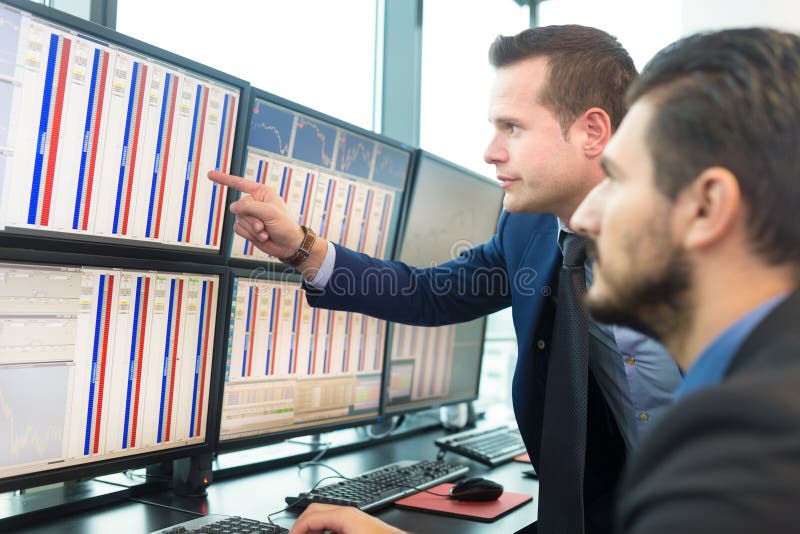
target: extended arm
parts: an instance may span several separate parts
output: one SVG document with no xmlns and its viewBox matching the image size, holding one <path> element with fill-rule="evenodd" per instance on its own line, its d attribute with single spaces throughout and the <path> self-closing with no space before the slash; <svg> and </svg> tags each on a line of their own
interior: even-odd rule
<svg viewBox="0 0 800 534">
<path fill-rule="evenodd" d="M 469 321 L 511 305 L 508 273 L 499 234 L 488 242 L 472 248 L 450 262 L 427 268 L 414 268 L 400 262 L 383 261 L 337 246 L 334 270 L 324 290 L 317 292 L 307 286 L 310 304 L 318 307 L 363 313 L 383 319 L 410 324 L 432 326 Z M 303 239 L 303 233 L 298 223 L 289 216 L 282 199 L 267 186 L 234 176 L 213 171 L 208 174 L 211 180 L 244 193 L 241 199 L 231 204 L 230 210 L 237 216 L 234 230 L 261 250 L 275 257 L 286 257 L 293 254 Z M 296 267 L 307 280 L 313 280 L 327 253 L 328 242 L 318 237 L 307 260 Z"/>
<path fill-rule="evenodd" d="M 409 324 L 432 326 L 469 321 L 511 305 L 510 283 L 499 239 L 496 235 L 492 240 L 462 253 L 458 258 L 432 267 L 416 268 L 400 262 L 379 260 L 336 245 L 336 265 L 327 286 L 321 291 L 310 290 L 307 298 L 312 306 L 363 313 L 387 320 Z"/>
</svg>

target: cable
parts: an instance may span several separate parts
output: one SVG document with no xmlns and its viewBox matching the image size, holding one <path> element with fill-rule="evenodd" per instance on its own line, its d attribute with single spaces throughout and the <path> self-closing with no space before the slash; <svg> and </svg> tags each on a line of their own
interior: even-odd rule
<svg viewBox="0 0 800 534">
<path fill-rule="evenodd" d="M 331 446 L 331 442 L 323 442 L 320 451 L 310 460 L 298 463 L 298 470 L 301 470 L 306 467 L 313 465 L 323 465 L 325 464 L 320 464 L 319 460 L 327 453 Z"/>
<path fill-rule="evenodd" d="M 343 475 L 337 470 L 331 466 L 322 462 L 316 460 L 306 461 L 308 462 L 302 462 L 298 464 L 298 470 L 302 470 L 304 468 L 312 466 L 319 466 L 324 467 L 332 471 L 337 475 L 342 478 L 348 478 Z"/>
<path fill-rule="evenodd" d="M 203 518 L 206 514 L 171 506 L 151 501 L 147 501 L 139 499 L 129 496 L 127 500 L 143 504 L 150 505 L 172 510 L 191 514 L 196 515 Z"/>
</svg>

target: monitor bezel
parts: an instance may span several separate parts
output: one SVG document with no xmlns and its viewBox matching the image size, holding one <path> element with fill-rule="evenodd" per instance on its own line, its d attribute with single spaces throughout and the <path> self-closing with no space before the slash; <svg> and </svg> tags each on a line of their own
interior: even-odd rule
<svg viewBox="0 0 800 534">
<path fill-rule="evenodd" d="M 218 395 L 220 377 L 217 362 L 223 346 L 223 336 L 227 331 L 224 326 L 225 317 L 219 303 L 228 301 L 229 270 L 223 266 L 175 261 L 165 261 L 104 256 L 93 256 L 79 253 L 59 254 L 41 250 L 0 248 L 0 262 L 81 267 L 115 268 L 148 271 L 157 271 L 219 276 L 219 284 L 215 314 L 214 343 L 212 347 L 212 356 L 205 440 L 200 443 L 106 459 L 58 468 L 41 470 L 35 472 L 0 478 L 0 492 L 22 489 L 48 484 L 109 474 L 197 454 L 211 452 L 216 438 L 218 405 L 220 399 Z"/>
</svg>

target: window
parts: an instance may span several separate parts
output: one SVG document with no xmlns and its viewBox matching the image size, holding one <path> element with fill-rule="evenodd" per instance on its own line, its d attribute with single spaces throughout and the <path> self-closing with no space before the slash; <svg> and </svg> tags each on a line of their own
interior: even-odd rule
<svg viewBox="0 0 800 534">
<path fill-rule="evenodd" d="M 255 86 L 368 129 L 372 129 L 376 56 L 377 28 L 378 0 L 338 0 L 334 2 L 303 0 L 276 2 L 197 0 L 190 2 L 175 2 L 160 0 L 118 0 L 117 29 L 121 32 L 187 57 L 249 81 Z"/>
<path fill-rule="evenodd" d="M 637 69 L 641 70 L 648 60 L 663 47 L 679 38 L 681 34 L 682 3 L 674 0 L 647 1 L 637 0 L 605 0 L 601 3 L 594 0 L 548 0 L 541 3 L 539 9 L 539 25 L 570 24 L 579 24 L 599 28 L 617 37 L 621 44 L 626 48 L 633 59 Z"/>
<path fill-rule="evenodd" d="M 492 178 L 495 173 L 492 167 L 483 162 L 483 153 L 492 131 L 487 119 L 489 95 L 494 75 L 488 60 L 488 48 L 498 34 L 516 34 L 529 26 L 529 11 L 527 7 L 521 7 L 511 0 L 487 2 L 455 0 L 425 1 L 423 8 L 420 141 L 422 147 L 440 156 Z"/>
</svg>

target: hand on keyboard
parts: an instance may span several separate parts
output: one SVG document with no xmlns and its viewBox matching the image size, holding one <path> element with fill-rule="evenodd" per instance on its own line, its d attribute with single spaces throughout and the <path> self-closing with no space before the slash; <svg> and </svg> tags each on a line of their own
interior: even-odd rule
<svg viewBox="0 0 800 534">
<path fill-rule="evenodd" d="M 358 534 L 367 532 L 371 534 L 403 534 L 403 532 L 353 507 L 346 507 L 323 504 L 311 504 L 297 520 L 291 530 L 289 534 L 306 534 L 312 532 L 334 531 L 338 534 Z"/>
</svg>

